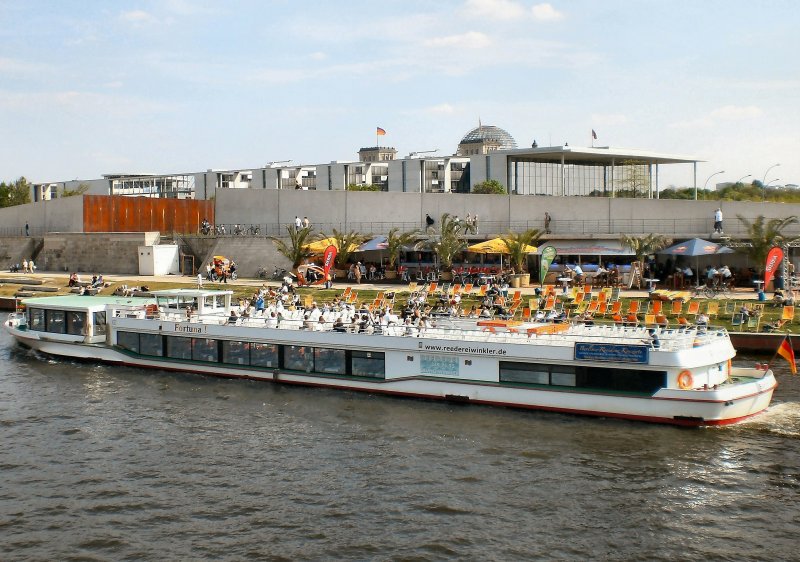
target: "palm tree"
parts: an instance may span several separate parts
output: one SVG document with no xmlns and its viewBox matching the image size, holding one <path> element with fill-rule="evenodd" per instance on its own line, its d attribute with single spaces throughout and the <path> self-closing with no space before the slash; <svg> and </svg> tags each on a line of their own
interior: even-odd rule
<svg viewBox="0 0 800 562">
<path fill-rule="evenodd" d="M 530 229 L 520 233 L 509 232 L 507 235 L 501 237 L 508 250 L 509 260 L 513 267 L 516 273 L 521 273 L 526 270 L 528 252 L 526 247 L 535 245 L 543 234 L 537 229 Z"/>
<path fill-rule="evenodd" d="M 462 222 L 456 220 L 447 213 L 445 213 L 441 216 L 440 227 L 440 233 L 438 237 L 431 240 L 428 245 L 438 256 L 441 265 L 443 269 L 447 270 L 451 269 L 454 257 L 459 253 L 466 249 L 467 243 L 463 237 L 464 225 Z"/>
<path fill-rule="evenodd" d="M 334 228 L 331 235 L 324 234 L 320 234 L 319 239 L 332 238 L 337 249 L 337 254 L 335 260 L 335 264 L 338 269 L 345 269 L 349 261 L 350 257 L 354 252 L 356 248 L 362 244 L 368 237 L 353 230 L 349 231 L 341 231 Z"/>
<path fill-rule="evenodd" d="M 389 269 L 394 270 L 399 259 L 400 253 L 404 247 L 412 245 L 419 236 L 419 230 L 414 230 L 401 233 L 399 227 L 394 227 L 388 233 L 386 242 L 387 246 Z"/>
<path fill-rule="evenodd" d="M 782 232 L 788 226 L 799 223 L 796 216 L 766 220 L 764 216 L 760 215 L 751 222 L 740 215 L 736 215 L 740 222 L 745 226 L 750 245 L 737 248 L 741 252 L 747 254 L 758 269 L 759 273 L 763 272 L 767 255 L 773 246 L 782 246 L 795 238 L 786 238 Z"/>
<path fill-rule="evenodd" d="M 646 256 L 653 254 L 671 244 L 672 240 L 662 235 L 652 233 L 645 236 L 622 235 L 620 238 L 621 245 L 629 247 L 634 252 L 635 256 L 641 267 L 640 271 L 644 271 L 644 260 Z"/>
<path fill-rule="evenodd" d="M 307 258 L 313 256 L 312 252 L 308 251 L 305 247 L 309 242 L 309 238 L 313 231 L 313 227 L 302 228 L 298 229 L 293 225 L 287 225 L 288 241 L 277 237 L 270 237 L 276 246 L 278 252 L 292 262 L 292 267 L 295 268 L 301 264 Z"/>
</svg>

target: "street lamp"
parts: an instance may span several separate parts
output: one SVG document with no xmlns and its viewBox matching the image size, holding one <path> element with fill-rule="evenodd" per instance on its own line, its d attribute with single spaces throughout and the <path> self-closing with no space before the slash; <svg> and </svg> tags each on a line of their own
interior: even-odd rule
<svg viewBox="0 0 800 562">
<path fill-rule="evenodd" d="M 742 180 L 748 177 L 751 177 L 751 174 L 746 174 L 748 175 L 743 176 L 737 180 L 735 184 L 733 185 L 738 185 Z"/>
<path fill-rule="evenodd" d="M 707 185 L 711 178 L 715 176 L 726 172 L 724 170 L 713 173 L 709 176 L 706 181 L 705 181 L 703 190 L 705 191 L 707 187 Z M 694 199 L 697 200 L 697 191 L 695 188 L 695 195 Z"/>
<path fill-rule="evenodd" d="M 771 180 L 766 184 L 764 185 L 763 189 L 763 193 L 764 201 L 766 196 L 766 191 L 767 187 L 773 183 L 780 181 L 780 178 L 776 178 L 772 180 Z"/>
<path fill-rule="evenodd" d="M 766 178 L 769 172 L 769 171 L 778 166 L 780 166 L 780 163 L 776 163 L 768 168 L 767 169 L 764 174 L 762 181 L 762 201 L 765 201 L 766 192 L 765 188 Z"/>
</svg>

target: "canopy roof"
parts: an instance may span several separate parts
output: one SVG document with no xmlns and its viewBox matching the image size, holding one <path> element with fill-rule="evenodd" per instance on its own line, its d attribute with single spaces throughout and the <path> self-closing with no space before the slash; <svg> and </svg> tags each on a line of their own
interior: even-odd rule
<svg viewBox="0 0 800 562">
<path fill-rule="evenodd" d="M 658 252 L 659 254 L 693 256 L 698 256 L 731 253 L 735 252 L 730 248 L 713 242 L 698 238 L 694 238 L 687 241 L 679 243 L 664 249 Z"/>
<path fill-rule="evenodd" d="M 555 247 L 559 255 L 586 255 L 609 256 L 630 256 L 636 254 L 632 250 L 617 240 L 584 240 L 574 239 L 572 240 L 555 240 L 540 244 L 539 251 L 540 255 L 543 247 L 547 246 L 551 246 Z"/>
<path fill-rule="evenodd" d="M 320 254 L 324 253 L 328 246 L 332 245 L 339 249 L 337 240 L 332 237 L 322 239 L 305 245 L 304 248 L 309 251 L 315 254 Z M 351 243 L 349 251 L 352 252 L 356 251 L 359 247 Z"/>
<path fill-rule="evenodd" d="M 381 235 L 365 242 L 358 247 L 357 251 L 362 252 L 367 251 L 371 251 L 384 250 L 388 248 L 387 237 L 383 235 Z"/>
<path fill-rule="evenodd" d="M 496 238 L 469 246 L 466 251 L 474 253 L 485 254 L 509 254 L 510 252 L 506 243 L 502 238 Z M 538 247 L 527 245 L 526 248 L 526 253 L 536 253 Z"/>
</svg>

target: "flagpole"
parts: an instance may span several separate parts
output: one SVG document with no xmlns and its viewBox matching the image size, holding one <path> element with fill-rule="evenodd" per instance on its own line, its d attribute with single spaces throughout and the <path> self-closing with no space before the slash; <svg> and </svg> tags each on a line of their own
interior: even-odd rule
<svg viewBox="0 0 800 562">
<path fill-rule="evenodd" d="M 790 348 L 791 346 L 791 340 L 788 333 L 784 335 L 784 340 L 782 340 L 769 362 L 767 363 L 766 370 L 770 370 L 771 364 L 778 355 L 780 350 L 782 347 L 784 342 L 789 341 Z"/>
</svg>

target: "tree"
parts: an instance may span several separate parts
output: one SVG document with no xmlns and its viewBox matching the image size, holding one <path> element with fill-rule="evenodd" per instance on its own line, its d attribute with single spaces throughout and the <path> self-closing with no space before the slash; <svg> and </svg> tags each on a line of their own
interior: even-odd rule
<svg viewBox="0 0 800 562">
<path fill-rule="evenodd" d="M 528 246 L 534 246 L 541 237 L 541 232 L 537 229 L 530 229 L 520 233 L 510 232 L 501 238 L 504 242 L 508 250 L 509 260 L 517 274 L 527 270 Z"/>
<path fill-rule="evenodd" d="M 0 184 L 0 207 L 7 207 L 25 204 L 31 202 L 31 186 L 25 177 L 21 177 L 14 182 L 7 184 L 4 182 Z"/>
<path fill-rule="evenodd" d="M 320 234 L 319 239 L 332 238 L 337 249 L 337 254 L 335 260 L 335 264 L 339 270 L 347 267 L 350 257 L 357 247 L 361 245 L 368 237 L 355 231 L 340 231 L 334 228 L 331 235 L 324 234 Z"/>
<path fill-rule="evenodd" d="M 419 235 L 419 231 L 415 230 L 401 233 L 399 227 L 394 227 L 389 232 L 387 236 L 388 264 L 390 269 L 394 269 L 399 260 L 400 254 L 403 248 L 414 243 Z"/>
<path fill-rule="evenodd" d="M 307 258 L 311 257 L 313 254 L 304 247 L 310 242 L 309 238 L 313 231 L 313 227 L 296 229 L 294 225 L 287 225 L 288 238 L 288 242 L 278 237 L 270 237 L 276 246 L 278 252 L 292 262 L 292 267 L 295 268 L 301 264 Z"/>
<path fill-rule="evenodd" d="M 60 196 L 61 198 L 81 195 L 85 193 L 90 189 L 89 185 L 85 183 L 81 183 L 73 190 L 67 188 L 66 185 L 62 188 L 62 191 Z"/>
<path fill-rule="evenodd" d="M 652 233 L 645 236 L 641 236 L 621 235 L 620 240 L 621 244 L 630 248 L 634 253 L 637 261 L 640 262 L 643 272 L 644 262 L 644 258 L 649 255 L 655 253 L 669 245 L 672 241 L 669 238 L 662 235 Z"/>
<path fill-rule="evenodd" d="M 365 184 L 361 185 L 357 184 L 349 184 L 345 187 L 347 191 L 372 191 L 374 192 L 381 191 L 381 187 L 377 185 L 371 184 Z"/>
<path fill-rule="evenodd" d="M 442 267 L 449 270 L 452 266 L 453 260 L 456 255 L 466 249 L 467 243 L 463 237 L 464 225 L 461 221 L 456 220 L 447 213 L 445 213 L 441 216 L 440 225 L 440 233 L 438 237 L 429 241 L 428 246 L 437 254 Z"/>
<path fill-rule="evenodd" d="M 614 180 L 615 192 L 615 197 L 645 197 L 649 196 L 651 183 L 651 179 L 649 165 L 645 162 L 634 160 L 623 160 L 618 167 L 622 175 Z"/>
<path fill-rule="evenodd" d="M 759 272 L 763 272 L 767 255 L 772 247 L 781 246 L 794 239 L 788 239 L 782 234 L 782 230 L 791 225 L 799 223 L 797 217 L 793 216 L 771 219 L 767 221 L 762 214 L 751 222 L 740 215 L 736 216 L 747 229 L 747 237 L 751 244 L 736 249 L 745 254 L 753 261 Z"/>
<path fill-rule="evenodd" d="M 472 193 L 483 194 L 505 194 L 507 193 L 506 189 L 499 181 L 491 179 L 479 183 L 474 186 Z"/>
</svg>

